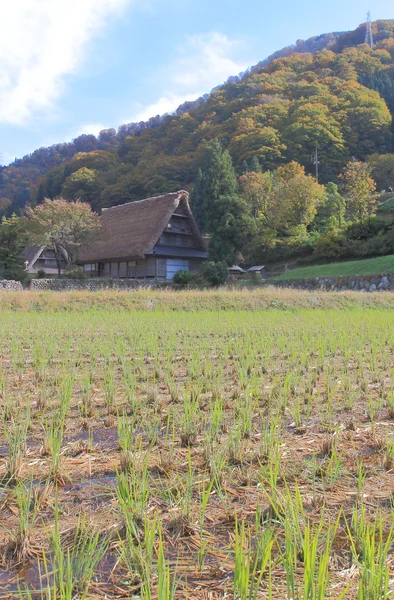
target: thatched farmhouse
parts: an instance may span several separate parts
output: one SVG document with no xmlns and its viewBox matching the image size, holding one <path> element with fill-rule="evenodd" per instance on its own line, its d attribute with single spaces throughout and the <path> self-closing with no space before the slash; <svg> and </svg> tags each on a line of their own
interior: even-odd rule
<svg viewBox="0 0 394 600">
<path fill-rule="evenodd" d="M 54 249 L 47 247 L 31 246 L 26 248 L 24 254 L 26 272 L 32 275 L 36 275 L 43 271 L 47 277 L 58 276 L 59 270 Z M 65 258 L 60 261 L 60 270 L 62 274 L 66 268 L 67 262 Z"/>
<path fill-rule="evenodd" d="M 146 199 L 104 209 L 101 218 L 101 230 L 97 240 L 80 249 L 78 256 L 78 264 L 82 265 L 85 271 L 96 277 L 127 278 L 155 278 L 161 280 L 171 280 L 177 270 L 197 270 L 207 255 L 206 246 L 190 209 L 186 190 L 155 197 Z"/>
</svg>

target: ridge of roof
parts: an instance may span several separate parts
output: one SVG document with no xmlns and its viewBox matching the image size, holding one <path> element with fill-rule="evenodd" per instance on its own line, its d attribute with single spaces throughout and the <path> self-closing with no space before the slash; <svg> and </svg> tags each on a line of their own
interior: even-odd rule
<svg viewBox="0 0 394 600">
<path fill-rule="evenodd" d="M 186 195 L 188 198 L 188 192 L 184 190 L 180 190 L 176 192 L 170 192 L 168 193 L 146 198 L 141 200 L 132 201 L 118 205 L 113 206 L 109 207 L 103 207 L 102 212 L 111 210 L 121 208 L 126 206 L 140 204 L 152 200 L 159 200 L 163 198 L 174 197 L 182 195 Z"/>
</svg>

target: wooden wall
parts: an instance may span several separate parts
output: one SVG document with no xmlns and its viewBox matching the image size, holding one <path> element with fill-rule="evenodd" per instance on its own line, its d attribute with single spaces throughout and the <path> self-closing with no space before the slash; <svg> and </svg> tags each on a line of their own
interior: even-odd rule
<svg viewBox="0 0 394 600">
<path fill-rule="evenodd" d="M 93 277 L 99 276 L 109 278 L 128 278 L 132 279 L 139 278 L 156 278 L 162 280 L 166 280 L 167 270 L 167 259 L 163 257 L 148 256 L 144 259 L 136 261 L 118 261 L 102 263 L 100 275 L 98 269 L 98 264 L 92 265 L 84 265 L 84 270 Z M 189 270 L 193 271 L 199 269 L 204 260 L 197 258 L 188 258 Z"/>
</svg>

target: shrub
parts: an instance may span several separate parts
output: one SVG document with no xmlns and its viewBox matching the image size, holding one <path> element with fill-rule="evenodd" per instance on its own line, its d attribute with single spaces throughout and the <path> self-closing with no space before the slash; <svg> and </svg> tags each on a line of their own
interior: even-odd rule
<svg viewBox="0 0 394 600">
<path fill-rule="evenodd" d="M 317 240 L 315 246 L 314 255 L 320 258 L 337 259 L 344 257 L 348 252 L 346 240 L 340 230 L 332 229 Z"/>
<path fill-rule="evenodd" d="M 37 272 L 37 278 L 40 279 L 45 279 L 46 277 L 46 273 L 44 269 L 39 269 Z"/>
<path fill-rule="evenodd" d="M 226 262 L 214 262 L 210 261 L 203 264 L 201 268 L 201 274 L 204 280 L 209 284 L 213 286 L 217 286 L 221 285 L 225 283 L 228 277 L 228 268 Z"/>
<path fill-rule="evenodd" d="M 194 276 L 192 272 L 184 270 L 179 270 L 174 274 L 173 279 L 174 284 L 187 285 L 194 279 Z"/>
<path fill-rule="evenodd" d="M 390 230 L 391 224 L 385 220 L 379 217 L 373 216 L 361 222 L 352 223 L 347 227 L 345 236 L 346 235 L 347 239 L 352 240 L 367 240 L 379 235 L 383 234 Z"/>
<path fill-rule="evenodd" d="M 73 267 L 65 271 L 62 277 L 68 279 L 84 280 L 88 278 L 88 274 L 84 270 L 84 269 L 78 266 L 73 266 Z"/>
</svg>

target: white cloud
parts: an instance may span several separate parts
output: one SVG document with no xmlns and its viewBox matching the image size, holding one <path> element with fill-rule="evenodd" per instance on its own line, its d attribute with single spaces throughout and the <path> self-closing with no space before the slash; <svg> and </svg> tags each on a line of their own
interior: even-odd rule
<svg viewBox="0 0 394 600">
<path fill-rule="evenodd" d="M 96 31 L 105 25 L 108 17 L 117 12 L 134 0 L 13 0 L 2 3 L 0 25 L 0 123 L 20 124 L 27 120 L 31 113 L 37 110 L 48 110 L 62 92 L 64 77 L 76 71 L 83 57 L 84 48 Z"/>
<path fill-rule="evenodd" d="M 131 118 L 130 118 L 125 121 L 134 122 L 146 121 L 153 116 L 166 114 L 172 112 L 185 101 L 191 101 L 197 98 L 196 94 L 183 95 L 170 93 L 159 98 L 156 102 L 144 107 L 140 104 L 136 105 L 136 111 Z"/>
<path fill-rule="evenodd" d="M 92 134 L 96 136 L 97 137 L 101 130 L 108 129 L 108 127 L 103 124 L 99 123 L 93 123 L 91 124 L 86 124 L 81 126 L 74 132 L 70 138 L 70 140 L 74 139 L 79 136 L 85 134 Z"/>
<path fill-rule="evenodd" d="M 237 41 L 231 40 L 225 35 L 215 32 L 190 36 L 189 35 L 179 49 L 179 54 L 175 62 L 161 73 L 165 82 L 159 99 L 153 103 L 144 107 L 136 103 L 134 114 L 127 120 L 137 122 L 146 120 L 150 117 L 172 112 L 183 102 L 193 100 L 225 81 L 230 75 L 235 75 L 244 70 L 247 66 L 246 62 L 232 58 L 241 44 Z"/>
</svg>

